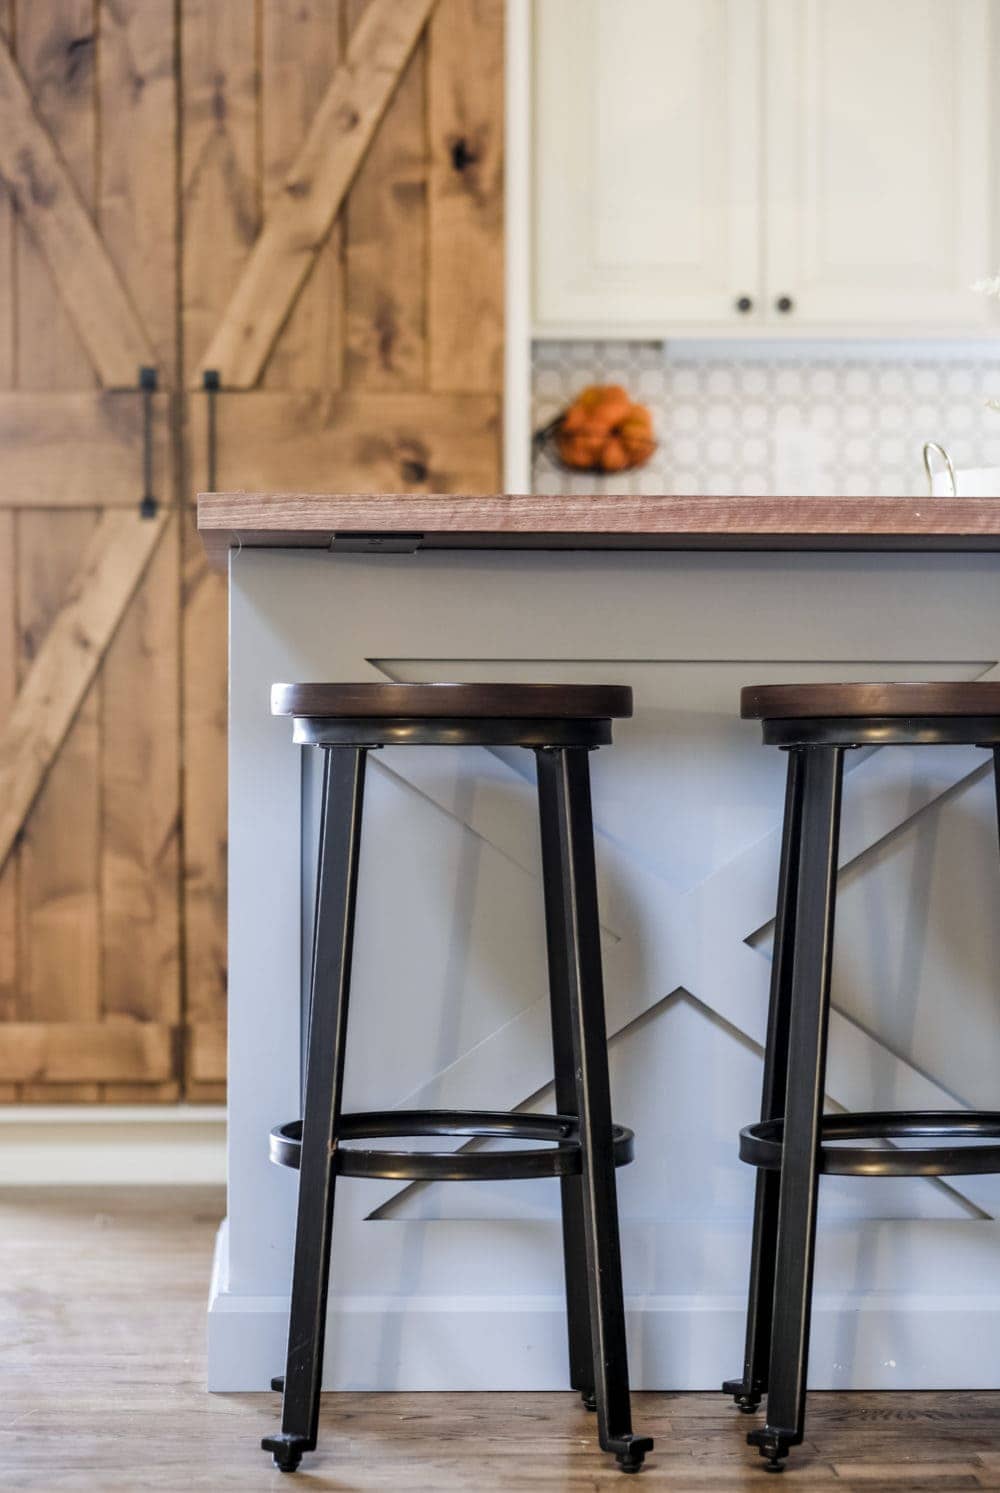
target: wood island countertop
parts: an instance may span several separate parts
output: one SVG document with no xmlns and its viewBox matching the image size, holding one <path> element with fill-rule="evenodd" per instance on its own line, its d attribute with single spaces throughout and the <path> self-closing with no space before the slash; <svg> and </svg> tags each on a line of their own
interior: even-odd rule
<svg viewBox="0 0 1000 1493">
<path fill-rule="evenodd" d="M 217 492 L 198 495 L 198 525 L 212 564 L 223 567 L 230 549 L 261 547 L 404 552 L 434 548 L 788 550 L 1000 550 L 1000 500 L 991 498 L 745 497 L 632 496 L 603 493 L 588 495 L 385 495 Z"/>
</svg>

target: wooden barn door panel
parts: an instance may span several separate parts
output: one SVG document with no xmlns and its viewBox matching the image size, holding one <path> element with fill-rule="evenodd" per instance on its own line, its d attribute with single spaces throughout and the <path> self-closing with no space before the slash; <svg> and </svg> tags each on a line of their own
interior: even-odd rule
<svg viewBox="0 0 1000 1493">
<path fill-rule="evenodd" d="M 140 364 L 157 366 L 163 388 L 175 379 L 175 197 L 170 169 L 175 131 L 174 22 L 171 0 L 48 0 L 44 6 L 21 0 L 3 9 L 12 50 L 0 52 L 0 178 L 0 263 L 0 425 L 8 458 L 0 478 L 0 552 L 17 580 L 0 618 L 0 698 L 5 706 L 0 769 L 30 804 L 0 875 L 0 982 L 5 1050 L 0 1097 L 31 1100 L 172 1099 L 180 1093 L 175 1030 L 180 1019 L 178 871 L 178 560 L 176 524 L 137 516 L 142 486 L 142 410 L 137 385 Z M 157 496 L 168 505 L 176 500 L 169 394 L 156 397 L 153 471 Z"/>
<path fill-rule="evenodd" d="M 215 486 L 372 491 L 490 491 L 499 487 L 502 356 L 502 0 L 308 0 L 294 7 L 263 0 L 257 36 L 239 0 L 183 0 L 183 319 L 190 489 L 209 485 L 209 396 L 199 391 L 206 368 L 218 371 L 222 391 L 215 396 Z M 225 654 L 218 642 L 226 610 L 224 580 L 208 573 L 192 525 L 185 536 L 184 692 L 186 969 L 190 1070 L 195 1098 L 214 1095 L 224 1074 Z M 343 138 L 336 111 L 355 106 L 362 124 Z"/>
<path fill-rule="evenodd" d="M 216 485 L 352 487 L 358 490 L 492 490 L 500 483 L 502 0 L 53 0 L 0 0 L 0 603 L 0 1018 L 5 1025 L 0 1101 L 219 1099 L 225 1075 L 226 603 L 224 582 L 207 571 L 193 521 L 192 495 L 210 481 L 205 369 L 218 369 Z M 144 428 L 139 365 L 158 369 L 152 428 L 156 520 L 139 519 Z"/>
</svg>

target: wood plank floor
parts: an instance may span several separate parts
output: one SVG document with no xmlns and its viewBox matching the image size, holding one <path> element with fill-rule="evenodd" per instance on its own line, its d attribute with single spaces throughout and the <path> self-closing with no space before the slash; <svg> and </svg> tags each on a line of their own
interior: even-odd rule
<svg viewBox="0 0 1000 1493">
<path fill-rule="evenodd" d="M 277 1395 L 208 1395 L 204 1389 L 204 1316 L 211 1247 L 224 1202 L 218 1189 L 163 1189 L 142 1192 L 44 1189 L 0 1192 L 0 1487 L 21 1490 L 203 1490 L 312 1489 L 535 1490 L 550 1493 L 656 1487 L 699 1493 L 802 1488 L 833 1493 L 1000 1488 L 1000 1393 L 812 1396 L 808 1440 L 779 1482 L 768 1478 L 742 1439 L 749 1423 L 716 1394 L 635 1396 L 636 1425 L 656 1438 L 657 1449 L 638 1483 L 625 1483 L 595 1448 L 592 1420 L 569 1394 L 338 1395 L 325 1397 L 320 1449 L 293 1479 L 272 1470 L 257 1442 L 277 1422 Z"/>
</svg>

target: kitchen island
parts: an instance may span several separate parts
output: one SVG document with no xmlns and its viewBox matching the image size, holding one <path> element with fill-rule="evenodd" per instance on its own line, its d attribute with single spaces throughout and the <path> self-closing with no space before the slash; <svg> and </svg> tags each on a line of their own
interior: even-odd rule
<svg viewBox="0 0 1000 1493">
<path fill-rule="evenodd" d="M 263 495 L 218 493 L 199 499 L 199 523 L 210 556 L 230 567 L 230 852 L 229 1207 L 219 1241 L 209 1314 L 210 1388 L 264 1389 L 283 1364 L 294 1213 L 295 1175 L 268 1164 L 267 1130 L 299 1114 L 300 1018 L 315 835 L 316 766 L 268 711 L 270 683 L 280 680 L 618 681 L 633 686 L 637 712 L 592 764 L 615 1116 L 637 1132 L 637 1161 L 618 1175 L 635 1387 L 713 1389 L 740 1367 L 753 1174 L 736 1159 L 736 1131 L 758 1111 L 784 762 L 736 712 L 743 683 L 834 679 L 1000 679 L 1000 503 L 987 499 L 762 499 Z M 532 754 L 514 750 L 391 748 L 373 756 L 365 806 L 346 1107 L 551 1107 L 546 987 Z M 1000 1057 L 1000 881 L 989 757 L 973 748 L 850 753 L 845 790 L 828 1104 L 853 1108 L 996 1107 Z M 567 1384 L 557 1197 L 550 1182 L 437 1186 L 346 1179 L 339 1181 L 326 1385 L 349 1388 L 559 1388 Z M 987 1386 L 1000 1382 L 1000 1178 L 824 1180 L 810 1383 L 817 1387 Z"/>
</svg>

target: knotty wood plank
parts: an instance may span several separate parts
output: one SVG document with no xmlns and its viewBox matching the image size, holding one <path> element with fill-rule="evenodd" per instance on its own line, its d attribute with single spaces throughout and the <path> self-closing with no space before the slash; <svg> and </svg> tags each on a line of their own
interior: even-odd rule
<svg viewBox="0 0 1000 1493">
<path fill-rule="evenodd" d="M 227 1032 L 225 1022 L 192 1023 L 189 1028 L 190 1051 L 189 1056 L 189 1071 L 191 1079 L 203 1092 L 206 1087 L 224 1085 L 226 1077 L 227 1051 Z"/>
<path fill-rule="evenodd" d="M 428 28 L 430 170 L 429 223 L 429 387 L 442 391 L 500 392 L 503 381 L 503 232 L 504 6 L 501 0 L 441 0 Z"/>
<path fill-rule="evenodd" d="M 102 669 L 102 841 L 101 846 L 102 1012 L 175 1027 L 181 1019 L 180 950 L 180 838 L 179 523 L 172 517 L 108 647 Z M 103 237 L 153 339 L 158 363 L 170 379 L 177 375 L 177 203 L 173 171 L 163 169 L 176 150 L 175 0 L 99 0 L 98 90 L 101 120 L 100 219 Z M 180 1095 L 179 1073 L 154 1086 L 144 1073 L 136 1073 L 139 1084 L 112 1084 L 103 1091 L 106 1102 L 169 1101 Z M 154 467 L 154 490 L 162 502 L 175 500 L 170 462 Z M 141 452 L 141 430 L 130 445 L 134 475 Z"/>
<path fill-rule="evenodd" d="M 0 510 L 0 720 L 5 719 L 12 706 L 17 689 L 16 570 L 14 514 Z M 16 868 L 12 858 L 0 871 L 0 1022 L 12 1019 L 16 1013 L 17 967 L 16 902 Z M 10 1096 L 4 1096 L 0 1102 L 7 1102 Z"/>
<path fill-rule="evenodd" d="M 13 203 L 9 195 L 0 189 L 0 390 L 12 387 L 15 379 L 16 313 L 15 218 Z M 0 39 L 9 46 L 12 34 L 13 0 L 0 0 Z"/>
<path fill-rule="evenodd" d="M 181 0 L 180 15 L 182 119 L 181 123 L 182 232 L 181 313 L 186 377 L 200 389 L 202 368 L 218 366 L 204 355 L 220 316 L 236 286 L 259 228 L 260 210 L 257 151 L 257 39 L 252 7 L 243 0 Z"/>
<path fill-rule="evenodd" d="M 357 173 L 344 209 L 346 325 L 345 379 L 352 388 L 414 390 L 426 385 L 427 357 L 427 47 L 425 35 L 412 54 Z M 348 0 L 347 18 L 352 26 L 357 25 L 371 0 Z"/>
<path fill-rule="evenodd" d="M 18 98 L 26 86 L 32 97 L 27 103 L 39 131 L 59 155 L 63 171 L 72 177 L 72 194 L 86 217 L 94 212 L 97 169 L 97 116 L 94 66 L 95 44 L 92 0 L 55 0 L 44 6 L 20 4 L 16 28 Z M 23 390 L 79 390 L 98 387 L 99 377 L 57 283 L 54 267 L 48 262 L 23 210 L 17 209 L 17 386 Z M 3 100 L 3 76 L 11 76 L 9 58 L 0 57 L 0 96 Z M 15 142 L 11 135 L 0 150 L 0 181 L 5 181 L 4 154 Z M 138 365 L 132 365 L 129 382 L 136 380 Z M 17 202 L 17 193 L 2 195 Z"/>
<path fill-rule="evenodd" d="M 155 361 L 151 344 L 105 248 L 78 186 L 33 106 L 30 88 L 6 45 L 0 44 L 0 178 L 15 202 L 20 215 L 48 265 L 64 305 L 103 384 L 109 388 L 134 383 L 139 366 Z M 92 73 L 92 57 L 93 21 L 76 0 L 54 0 L 53 5 L 23 7 L 18 29 L 18 50 L 26 46 L 27 16 L 41 13 L 41 24 L 60 28 L 55 47 L 50 44 L 44 54 L 47 66 L 58 55 L 61 85 L 70 97 Z"/>
<path fill-rule="evenodd" d="M 303 0 L 291 7 L 283 0 L 261 0 L 261 154 L 263 203 L 265 215 L 280 203 L 285 182 L 342 55 L 342 0 Z M 336 388 L 342 384 L 344 286 L 342 224 L 339 216 L 317 251 L 288 318 L 271 351 L 262 376 L 262 386 L 272 388 Z"/>
<path fill-rule="evenodd" d="M 34 392 L 0 391 L 0 448 L 4 452 L 0 505 L 16 508 L 136 507 L 142 492 L 142 402 L 139 393 L 131 391 Z M 170 498 L 173 487 L 173 458 L 168 394 L 154 395 L 154 470 L 159 496 Z M 52 524 L 58 526 L 60 519 L 53 514 Z"/>
<path fill-rule="evenodd" d="M 227 1009 L 227 684 L 228 680 L 226 580 L 209 569 L 195 530 L 193 514 L 185 512 L 183 596 L 183 812 L 184 980 L 186 1020 L 192 1028 L 225 1025 Z M 191 1071 L 192 1043 L 188 1040 L 185 1097 L 206 1102 L 218 1096 Z"/>
<path fill-rule="evenodd" d="M 415 493 L 487 484 L 495 473 L 495 450 L 499 411 L 497 400 L 489 396 L 369 393 L 278 392 L 258 391 L 219 400 L 219 446 L 228 453 L 224 477 L 243 487 L 263 487 L 278 480 L 307 483 L 319 472 L 335 471 L 348 487 L 381 492 L 407 484 Z M 203 443 L 203 411 L 194 410 L 192 442 L 196 451 Z M 394 499 L 401 506 L 410 498 Z"/>
<path fill-rule="evenodd" d="M 177 196 L 174 170 L 177 118 L 177 81 L 175 69 L 175 0 L 98 0 L 97 92 L 100 122 L 100 172 L 98 214 L 102 241 L 131 302 L 136 308 L 164 382 L 175 380 L 177 344 L 176 295 L 177 251 Z"/>
<path fill-rule="evenodd" d="M 175 1026 L 181 1021 L 180 944 L 180 845 L 179 520 L 176 512 L 168 518 L 163 536 L 106 652 L 103 671 L 101 876 L 103 969 L 101 988 L 101 1014 Z M 140 1099 L 166 1101 L 179 1097 L 179 1073 L 153 1091 L 139 1072 L 143 1087 L 116 1086 L 104 1092 L 106 1101 L 125 1103 Z"/>
<path fill-rule="evenodd" d="M 3 744 L 17 728 L 18 700 L 11 709 L 0 745 L 0 792 L 22 825 L 19 843 L 19 934 L 18 1015 L 25 1021 L 98 1020 L 101 1000 L 100 899 L 100 829 L 99 688 L 81 689 L 65 730 L 35 784 L 40 791 L 18 797 L 17 781 L 41 764 L 28 735 L 44 718 L 44 700 L 25 713 L 25 690 L 70 587 L 81 553 L 92 540 L 99 520 L 96 510 L 77 510 L 54 517 L 38 510 L 19 515 L 18 565 L 21 578 L 19 620 L 21 635 L 21 721 L 26 727 L 14 775 L 4 770 L 9 763 Z M 96 1087 L 81 1082 L 64 1090 L 63 1099 L 84 1102 L 100 1098 Z M 34 1084 L 22 1088 L 22 1099 L 43 1101 L 53 1096 Z"/>
<path fill-rule="evenodd" d="M 164 515 L 143 521 L 137 514 L 107 513 L 95 527 L 71 582 L 61 592 L 61 606 L 42 637 L 27 636 L 27 651 L 31 659 L 0 740 L 0 865 L 6 859 L 18 831 L 68 731 L 123 612 L 164 530 Z"/>
<path fill-rule="evenodd" d="M 12 512 L 0 512 L 0 720 L 7 714 L 16 692 L 17 670 L 15 529 L 15 518 Z M 8 195 L 0 191 L 0 390 L 10 389 L 14 381 L 16 340 L 15 227 L 13 205 Z M 17 867 L 10 861 L 0 872 L 0 1021 L 12 1019 L 16 1012 L 17 949 Z M 0 0 L 0 37 L 9 42 L 12 28 L 13 0 Z M 13 1102 L 17 1096 L 16 1085 L 0 1085 L 0 1103 Z"/>
<path fill-rule="evenodd" d="M 0 1080 L 23 1082 L 25 1097 L 39 1094 L 52 1100 L 51 1084 L 60 1086 L 61 1097 L 78 1096 L 86 1080 L 91 1088 L 99 1082 L 134 1079 L 145 1076 L 151 1084 L 170 1080 L 174 1067 L 175 1030 L 167 1025 L 143 1021 L 47 1020 L 5 1023 L 0 1048 Z"/>
<path fill-rule="evenodd" d="M 429 543 L 550 548 L 554 540 L 599 547 L 676 548 L 768 548 L 811 549 L 819 546 L 883 549 L 898 541 L 911 548 L 1000 549 L 1000 505 L 994 499 L 808 498 L 637 496 L 603 493 L 583 495 L 490 495 L 430 493 L 319 493 L 293 490 L 207 493 L 199 496 L 199 529 L 214 562 L 220 565 L 230 544 L 321 544 L 338 532 L 422 533 Z"/>
<path fill-rule="evenodd" d="M 95 1018 L 99 1013 L 100 958 L 99 807 L 99 679 L 82 699 L 24 826 L 18 852 L 18 1012 L 23 1019 Z M 73 198 L 88 215 L 96 206 L 98 120 L 95 81 L 95 14 L 90 0 L 54 0 L 49 6 L 19 5 L 15 28 L 19 68 L 34 98 L 34 116 L 71 177 Z M 98 390 L 99 378 L 50 263 L 23 212 L 19 210 L 17 247 L 18 385 L 21 390 L 38 390 L 42 400 L 63 397 L 58 391 Z M 96 506 L 69 514 L 36 510 L 17 517 L 19 588 L 19 678 L 24 682 L 97 522 Z M 32 434 L 33 422 L 12 442 L 20 472 L 29 465 L 44 484 L 50 458 Z M 53 442 L 53 486 L 61 486 L 54 473 L 61 468 L 69 485 L 76 460 L 85 469 L 87 442 L 81 441 L 76 454 Z M 87 1101 L 100 1097 L 96 1086 L 82 1083 L 62 1090 L 63 1099 Z M 42 1086 L 22 1087 L 22 1099 L 51 1099 Z M 77 420 L 70 422 L 70 437 L 82 434 Z M 42 440 L 51 430 L 52 416 L 43 422 Z"/>
<path fill-rule="evenodd" d="M 255 11 L 242 0 L 184 0 L 181 8 L 183 237 L 181 314 L 186 376 L 199 381 L 206 348 L 249 255 L 260 224 L 258 56 Z M 226 855 L 227 837 L 226 748 L 227 634 L 225 581 L 208 570 L 189 509 L 182 524 L 182 757 L 184 976 L 186 1017 L 192 1023 L 226 1021 Z M 205 395 L 193 394 L 187 405 L 202 437 L 195 443 L 187 426 L 185 496 L 208 476 L 204 441 Z M 217 1097 L 185 1074 L 185 1096 L 197 1100 Z M 224 464 L 230 452 L 223 446 L 219 458 Z"/>
<path fill-rule="evenodd" d="M 247 389 L 256 382 L 320 244 L 327 234 L 404 67 L 436 0 L 374 0 L 350 38 L 345 61 L 336 71 L 286 181 L 282 201 L 268 217 L 234 293 L 202 359 L 202 366 L 220 369 L 224 385 Z"/>
</svg>

